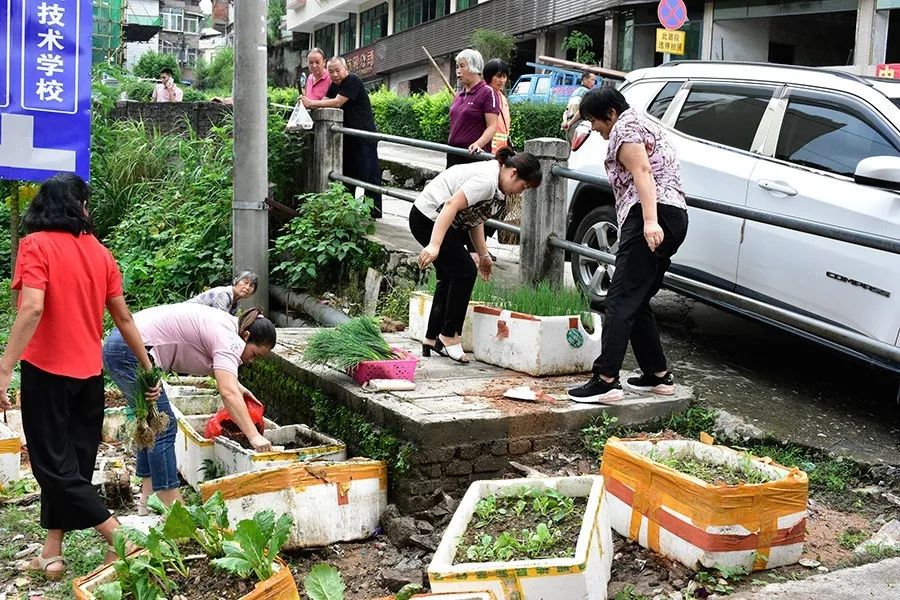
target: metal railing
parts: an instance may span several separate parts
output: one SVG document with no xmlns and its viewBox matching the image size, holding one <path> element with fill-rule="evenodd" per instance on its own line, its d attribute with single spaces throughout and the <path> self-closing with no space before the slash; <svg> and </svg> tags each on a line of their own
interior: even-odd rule
<svg viewBox="0 0 900 600">
<path fill-rule="evenodd" d="M 875 340 L 855 331 L 803 314 L 757 300 L 680 275 L 669 272 L 664 276 L 664 285 L 671 289 L 713 302 L 741 313 L 812 335 L 825 344 L 881 366 L 897 370 L 900 363 L 900 347 Z M 829 225 L 782 215 L 774 215 L 750 208 L 690 196 L 685 199 L 689 207 L 770 225 L 894 254 L 900 254 L 900 240 L 858 231 L 850 231 Z M 461 156 L 470 156 L 467 150 L 443 144 L 332 125 L 331 132 L 377 141 L 384 141 Z M 615 256 L 563 238 L 556 233 L 550 233 L 547 242 L 550 246 L 578 256 L 610 265 L 615 265 Z M 330 179 L 414 203 L 417 195 L 404 191 L 377 185 L 331 172 Z M 608 180 L 604 177 L 557 165 L 551 168 L 552 175 L 594 185 L 606 192 L 612 193 L 612 188 Z M 521 236 L 521 227 L 490 219 L 488 225 Z M 480 153 L 478 159 L 489 160 L 494 156 L 488 153 Z"/>
</svg>

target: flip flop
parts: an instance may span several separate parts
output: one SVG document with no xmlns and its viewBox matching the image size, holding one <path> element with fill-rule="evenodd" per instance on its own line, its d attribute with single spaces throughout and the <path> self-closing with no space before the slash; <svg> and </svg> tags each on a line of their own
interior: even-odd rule
<svg viewBox="0 0 900 600">
<path fill-rule="evenodd" d="M 58 581 L 64 576 L 66 569 L 65 559 L 61 556 L 57 556 L 46 558 L 38 555 L 29 562 L 26 570 L 34 572 L 40 572 L 47 580 L 54 581 Z M 61 563 L 64 567 L 57 571 L 49 571 L 47 567 L 56 563 Z"/>
</svg>

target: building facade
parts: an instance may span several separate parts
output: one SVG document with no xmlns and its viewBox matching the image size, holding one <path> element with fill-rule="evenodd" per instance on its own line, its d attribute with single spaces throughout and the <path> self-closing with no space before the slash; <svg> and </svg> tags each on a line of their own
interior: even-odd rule
<svg viewBox="0 0 900 600">
<path fill-rule="evenodd" d="M 610 68 L 629 70 L 661 64 L 665 57 L 656 50 L 657 2 L 618 0 L 287 0 L 286 24 L 290 31 L 310 36 L 310 47 L 319 46 L 330 55 L 342 55 L 371 86 L 385 84 L 401 93 L 439 90 L 443 82 L 429 65 L 421 46 L 426 46 L 448 79 L 454 79 L 453 55 L 469 45 L 474 29 L 492 29 L 513 35 L 518 42 L 513 75 L 532 71 L 525 64 L 542 55 L 574 59 L 574 52 L 562 50 L 565 37 L 576 30 L 590 36 L 598 63 Z M 673 58 L 739 61 L 746 60 L 815 66 L 840 66 L 874 75 L 874 64 L 900 59 L 900 13 L 900 0 L 830 0 L 783 2 L 760 0 L 685 0 L 688 10 L 685 55 Z"/>
</svg>

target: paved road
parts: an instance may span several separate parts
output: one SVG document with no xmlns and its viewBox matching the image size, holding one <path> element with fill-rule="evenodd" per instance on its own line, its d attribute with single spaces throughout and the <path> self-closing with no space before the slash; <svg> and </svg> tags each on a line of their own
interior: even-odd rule
<svg viewBox="0 0 900 600">
<path fill-rule="evenodd" d="M 897 377 L 870 368 L 770 327 L 737 317 L 669 292 L 662 292 L 654 304 L 670 361 L 680 381 L 694 387 L 696 395 L 705 404 L 727 410 L 779 438 L 830 451 L 869 464 L 900 464 L 900 405 L 895 403 L 899 382 Z M 379 153 L 412 165 L 433 168 L 441 163 L 438 154 L 381 143 Z M 406 230 L 405 220 L 409 204 L 387 200 L 386 212 L 391 213 L 380 228 L 393 229 L 393 235 Z M 503 274 L 512 277 L 517 272 L 518 248 L 496 245 L 496 240 L 489 240 L 503 265 Z M 637 368 L 629 352 L 626 368 Z M 566 268 L 567 284 L 573 285 Z M 418 248 L 413 239 L 409 247 Z"/>
</svg>

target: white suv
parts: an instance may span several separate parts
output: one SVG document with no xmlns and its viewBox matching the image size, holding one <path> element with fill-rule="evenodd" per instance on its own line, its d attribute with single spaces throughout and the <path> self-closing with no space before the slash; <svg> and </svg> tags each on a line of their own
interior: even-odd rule
<svg viewBox="0 0 900 600">
<path fill-rule="evenodd" d="M 630 73 L 620 88 L 631 106 L 661 121 L 678 151 L 687 195 L 900 240 L 900 173 L 900 84 L 870 80 L 837 71 L 747 63 L 678 62 Z M 861 334 L 887 351 L 871 352 L 871 346 L 791 326 L 694 290 L 690 295 L 761 319 L 900 373 L 900 273 L 900 255 L 693 208 L 686 241 L 674 258 L 672 272 L 730 292 Z M 569 180 L 568 239 L 614 253 L 617 237 L 612 194 L 596 186 Z M 605 177 L 606 141 L 582 124 L 576 134 L 569 167 Z M 572 257 L 573 279 L 598 303 L 603 303 L 613 269 L 584 258 Z"/>
</svg>

